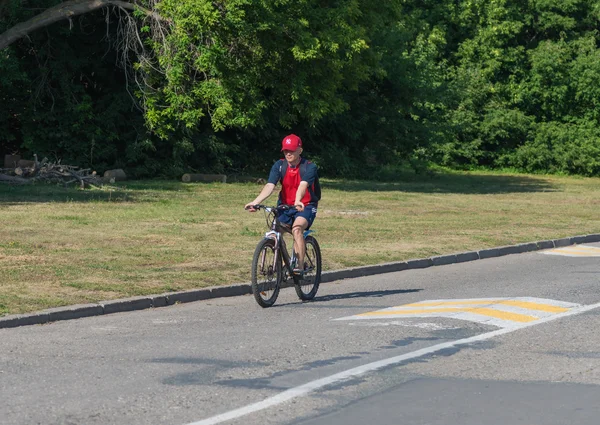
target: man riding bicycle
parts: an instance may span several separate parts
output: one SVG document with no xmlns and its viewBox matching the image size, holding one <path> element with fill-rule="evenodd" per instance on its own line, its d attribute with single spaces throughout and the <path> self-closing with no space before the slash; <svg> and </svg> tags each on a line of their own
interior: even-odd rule
<svg viewBox="0 0 600 425">
<path fill-rule="evenodd" d="M 318 181 L 317 168 L 315 164 L 301 157 L 303 151 L 302 140 L 294 134 L 290 134 L 282 139 L 282 151 L 285 157 L 275 162 L 270 172 L 268 180 L 258 196 L 244 207 L 251 212 L 255 212 L 254 205 L 260 204 L 272 194 L 277 183 L 281 180 L 282 188 L 279 194 L 278 205 L 293 205 L 297 208 L 282 212 L 278 218 L 279 222 L 291 227 L 294 240 L 294 250 L 297 254 L 298 261 L 294 269 L 294 274 L 302 275 L 304 270 L 305 244 L 303 233 L 310 228 L 316 216 L 318 203 L 320 196 L 320 189 Z"/>
</svg>

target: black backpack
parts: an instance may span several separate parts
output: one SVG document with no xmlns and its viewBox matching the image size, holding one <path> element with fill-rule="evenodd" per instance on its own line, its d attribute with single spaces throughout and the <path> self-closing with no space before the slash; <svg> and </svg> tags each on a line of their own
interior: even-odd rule
<svg viewBox="0 0 600 425">
<path fill-rule="evenodd" d="M 321 189 L 319 180 L 318 173 L 317 174 L 313 185 L 308 187 L 308 190 L 311 196 L 311 199 L 316 199 L 318 202 L 321 198 Z M 281 163 L 279 168 L 280 174 L 280 178 L 282 182 L 285 176 L 286 170 L 287 172 L 288 163 L 285 159 L 281 159 L 282 163 Z M 310 161 L 306 160 L 300 163 L 300 169 L 299 167 L 300 174 L 300 178 L 306 172 L 306 168 Z"/>
</svg>

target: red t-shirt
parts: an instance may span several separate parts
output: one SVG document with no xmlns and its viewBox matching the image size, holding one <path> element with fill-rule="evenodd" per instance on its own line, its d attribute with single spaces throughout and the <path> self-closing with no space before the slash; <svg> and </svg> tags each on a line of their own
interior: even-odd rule
<svg viewBox="0 0 600 425">
<path fill-rule="evenodd" d="M 282 182 L 282 189 L 279 196 L 279 200 L 280 204 L 294 205 L 297 191 L 301 181 L 306 181 L 313 191 L 317 173 L 317 168 L 315 164 L 307 161 L 306 159 L 302 158 L 300 163 L 295 167 L 288 165 Z M 281 174 L 281 168 L 286 159 L 281 159 L 274 164 L 271 170 L 268 181 L 269 183 L 276 184 L 279 182 Z M 307 190 L 301 201 L 305 205 L 310 203 L 316 205 L 319 200 L 311 198 L 310 190 Z M 307 163 L 305 169 L 306 175 L 300 176 L 300 164 Z"/>
<path fill-rule="evenodd" d="M 297 190 L 301 182 L 299 167 L 292 167 L 288 165 L 286 173 L 282 182 L 281 199 L 282 204 L 287 204 L 292 205 L 295 203 Z M 308 190 L 307 190 L 301 201 L 305 205 L 310 202 L 310 194 Z"/>
</svg>

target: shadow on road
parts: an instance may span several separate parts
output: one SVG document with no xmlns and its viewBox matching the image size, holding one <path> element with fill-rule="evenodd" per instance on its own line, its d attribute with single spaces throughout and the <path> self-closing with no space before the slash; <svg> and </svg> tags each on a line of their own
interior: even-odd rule
<svg viewBox="0 0 600 425">
<path fill-rule="evenodd" d="M 401 290 L 393 290 L 373 291 L 355 292 L 343 294 L 335 294 L 317 297 L 311 302 L 324 302 L 336 300 L 340 299 L 363 298 L 380 298 L 385 296 L 401 294 L 419 292 L 424 289 L 403 289 Z"/>
<path fill-rule="evenodd" d="M 321 302 L 327 302 L 337 300 L 357 298 L 379 298 L 392 295 L 411 293 L 422 291 L 424 289 L 402 289 L 400 290 L 368 291 L 347 293 L 345 294 L 335 294 L 322 296 L 318 296 L 311 301 L 306 303 L 308 305 Z M 274 305 L 272 308 L 276 308 L 298 304 L 303 304 L 300 302 L 295 302 L 291 303 L 283 303 Z"/>
</svg>

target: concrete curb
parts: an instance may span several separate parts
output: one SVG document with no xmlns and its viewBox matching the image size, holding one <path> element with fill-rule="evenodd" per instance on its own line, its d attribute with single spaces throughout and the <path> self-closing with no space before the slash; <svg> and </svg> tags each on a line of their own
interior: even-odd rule
<svg viewBox="0 0 600 425">
<path fill-rule="evenodd" d="M 55 308 L 33 313 L 7 316 L 0 318 L 0 329 L 53 322 L 107 314 L 168 306 L 178 303 L 183 303 L 218 298 L 251 294 L 251 288 L 249 283 L 213 287 L 163 294 L 128 298 L 96 303 Z M 562 247 L 584 243 L 600 242 L 600 234 L 590 234 L 558 239 L 534 242 L 493 248 L 405 261 L 358 267 L 326 272 L 322 273 L 322 283 L 339 280 L 421 268 L 459 263 L 508 255 Z M 289 284 L 284 287 L 293 286 Z"/>
</svg>

